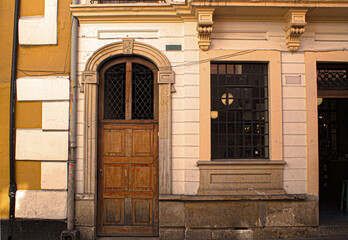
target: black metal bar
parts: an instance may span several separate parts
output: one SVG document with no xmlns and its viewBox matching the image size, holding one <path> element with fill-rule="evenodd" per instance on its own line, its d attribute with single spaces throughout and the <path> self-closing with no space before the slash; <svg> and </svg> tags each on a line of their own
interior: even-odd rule
<svg viewBox="0 0 348 240">
<path fill-rule="evenodd" d="M 17 66 L 18 39 L 18 24 L 19 14 L 20 0 L 16 0 L 15 3 L 14 21 L 13 34 L 12 54 L 11 77 L 10 100 L 10 118 L 9 141 L 9 154 L 10 176 L 9 196 L 10 200 L 9 217 L 10 221 L 9 232 L 10 236 L 13 235 L 14 228 L 15 208 L 15 199 L 17 187 L 15 176 L 15 115 L 16 93 L 16 80 L 17 76 L 16 72 Z"/>
</svg>

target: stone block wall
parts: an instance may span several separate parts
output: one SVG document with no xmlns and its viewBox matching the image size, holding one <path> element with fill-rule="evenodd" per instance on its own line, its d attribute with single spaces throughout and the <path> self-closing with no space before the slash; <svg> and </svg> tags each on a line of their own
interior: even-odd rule
<svg viewBox="0 0 348 240">
<path fill-rule="evenodd" d="M 160 222 L 160 239 L 266 239 L 283 237 L 297 237 L 299 229 L 303 237 L 307 235 L 303 233 L 312 231 L 318 223 L 318 203 L 317 199 L 298 195 L 299 196 L 282 197 L 270 199 L 259 197 L 252 198 L 234 197 L 183 197 L 169 200 L 165 199 L 160 200 L 160 212 L 159 216 Z"/>
</svg>

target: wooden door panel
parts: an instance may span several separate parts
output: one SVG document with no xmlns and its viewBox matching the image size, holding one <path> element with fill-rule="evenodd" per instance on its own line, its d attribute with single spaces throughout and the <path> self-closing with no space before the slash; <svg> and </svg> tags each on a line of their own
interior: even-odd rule
<svg viewBox="0 0 348 240">
<path fill-rule="evenodd" d="M 152 223 L 152 199 L 133 199 L 133 206 L 132 206 L 134 210 L 133 213 L 133 223 L 136 225 L 151 225 Z"/>
<path fill-rule="evenodd" d="M 152 191 L 114 191 L 106 191 L 103 196 L 105 198 L 103 199 L 120 198 L 151 198 L 157 195 L 152 192 Z"/>
<path fill-rule="evenodd" d="M 134 129 L 132 132 L 133 153 L 131 154 L 134 156 L 153 156 L 153 148 L 152 144 L 153 134 L 153 129 Z"/>
<path fill-rule="evenodd" d="M 98 168 L 102 169 L 98 177 L 99 184 L 98 195 L 98 209 L 102 209 L 103 213 L 98 213 L 98 221 L 101 221 L 98 228 L 98 235 L 103 236 L 152 236 L 157 234 L 158 230 L 158 193 L 158 130 L 158 123 L 146 124 L 124 124 L 104 125 L 101 123 L 99 128 L 101 139 L 98 164 Z"/>
<path fill-rule="evenodd" d="M 104 189 L 113 189 L 124 190 L 125 188 L 125 184 L 124 177 L 125 169 L 123 164 L 104 164 Z"/>
<path fill-rule="evenodd" d="M 105 226 L 104 228 L 105 232 L 107 232 L 109 233 L 104 235 L 107 236 L 153 236 L 153 230 L 151 229 L 147 226 L 128 226 L 126 231 L 124 226 Z"/>
<path fill-rule="evenodd" d="M 152 181 L 152 164 L 144 164 L 138 165 L 140 164 L 133 164 L 132 169 L 132 190 L 137 191 L 151 191 L 153 190 Z"/>
<path fill-rule="evenodd" d="M 104 214 L 105 218 L 105 223 L 108 224 L 117 224 L 121 225 L 124 224 L 124 199 L 106 199 L 105 202 Z"/>
<path fill-rule="evenodd" d="M 104 132 L 104 155 L 107 156 L 111 156 L 109 155 L 116 156 L 124 156 L 125 154 L 125 143 L 124 139 L 125 133 L 125 129 L 106 129 Z"/>
<path fill-rule="evenodd" d="M 145 164 L 148 163 L 152 163 L 153 161 L 153 157 L 111 157 L 105 156 L 104 159 L 104 163 L 126 163 L 124 162 L 131 163 L 141 163 Z"/>
</svg>

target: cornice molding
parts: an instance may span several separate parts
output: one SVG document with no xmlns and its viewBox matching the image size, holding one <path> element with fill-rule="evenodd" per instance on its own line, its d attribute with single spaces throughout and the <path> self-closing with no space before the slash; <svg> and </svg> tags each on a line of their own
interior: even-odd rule
<svg viewBox="0 0 348 240">
<path fill-rule="evenodd" d="M 234 1 L 228 0 L 216 0 L 212 1 L 200 0 L 192 0 L 191 3 L 192 6 L 203 7 L 203 6 L 210 7 L 217 7 L 224 6 L 222 7 L 233 6 L 246 6 L 275 7 L 293 7 L 291 8 L 298 7 L 348 7 L 348 0 L 315 0 L 301 1 L 295 2 L 292 0 L 270 0 L 272 1 L 264 0 L 232 0 Z"/>
<path fill-rule="evenodd" d="M 138 3 L 140 4 L 84 4 L 70 5 L 70 9 L 73 15 L 78 18 L 81 23 L 104 22 L 183 22 L 187 21 L 198 22 L 197 11 L 203 11 L 215 8 L 214 15 L 214 21 L 284 21 L 284 13 L 290 9 L 326 9 L 329 11 L 327 16 L 321 15 L 313 15 L 313 11 L 309 11 L 306 17 L 309 22 L 348 22 L 348 17 L 343 10 L 348 7 L 348 0 L 338 1 L 321 1 L 291 2 L 287 0 L 283 1 L 255 1 L 248 0 L 244 1 L 188 1 L 184 4 L 179 5 L 166 3 L 150 4 Z M 232 15 L 227 12 L 221 12 L 222 9 L 232 7 L 253 8 L 252 12 L 236 12 Z M 265 15 L 262 11 L 268 8 L 280 14 Z M 201 32 L 209 33 L 210 27 L 208 28 L 202 28 Z M 336 14 L 336 10 L 341 10 Z"/>
<path fill-rule="evenodd" d="M 70 9 L 73 15 L 78 18 L 80 22 L 109 22 L 113 21 L 126 22 L 175 22 L 192 21 L 196 21 L 195 12 L 190 3 L 183 5 L 153 4 L 149 5 L 150 4 L 136 4 L 132 5 L 128 4 L 112 4 L 114 5 L 106 4 L 86 5 L 82 4 L 74 5 L 70 5 Z"/>
<path fill-rule="evenodd" d="M 285 23 L 286 41 L 286 45 L 289 50 L 293 52 L 297 50 L 300 45 L 300 41 L 299 39 L 301 35 L 305 32 L 305 26 L 307 23 L 305 18 L 306 16 L 307 10 L 304 9 L 300 10 L 294 9 L 290 9 L 292 10 L 289 10 L 285 17 Z"/>
</svg>

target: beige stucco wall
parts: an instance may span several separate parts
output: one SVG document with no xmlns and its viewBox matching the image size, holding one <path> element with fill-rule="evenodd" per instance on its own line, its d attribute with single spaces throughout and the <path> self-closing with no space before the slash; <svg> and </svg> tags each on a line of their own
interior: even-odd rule
<svg viewBox="0 0 348 240">
<path fill-rule="evenodd" d="M 300 39 L 301 44 L 297 52 L 293 53 L 289 52 L 286 47 L 284 28 L 284 23 L 280 22 L 215 22 L 212 37 L 212 49 L 261 50 L 273 50 L 281 52 L 281 74 L 282 94 L 283 122 L 282 126 L 283 132 L 283 158 L 286 162 L 284 173 L 284 188 L 287 193 L 301 193 L 318 194 L 318 157 L 317 153 L 318 149 L 317 144 L 317 126 L 312 123 L 316 117 L 316 85 L 311 85 L 307 86 L 306 78 L 310 76 L 312 80 L 316 83 L 316 61 L 348 61 L 340 50 L 346 49 L 348 46 L 347 23 L 313 23 L 309 22 L 306 26 L 306 30 Z M 297 77 L 299 81 L 297 82 L 286 81 L 286 77 Z M 331 56 L 321 58 L 316 56 Z M 308 100 L 309 96 L 315 100 Z M 308 148 L 306 144 L 311 144 Z M 254 60 L 251 56 L 250 60 Z M 310 130 L 307 126 L 311 126 Z"/>
<path fill-rule="evenodd" d="M 290 194 L 307 193 L 318 193 L 309 189 L 308 184 L 315 177 L 315 173 L 309 173 L 307 141 L 308 134 L 307 111 L 317 106 L 308 105 L 306 89 L 306 51 L 328 51 L 347 47 L 347 24 L 343 23 L 330 24 L 310 23 L 306 24 L 306 31 L 300 39 L 302 44 L 296 53 L 289 52 L 286 46 L 284 27 L 284 22 L 214 22 L 210 51 L 199 53 L 197 41 L 196 23 L 192 22 L 180 23 L 119 23 L 115 25 L 107 23 L 103 24 L 81 23 L 79 37 L 79 56 L 78 69 L 79 73 L 84 70 L 85 64 L 94 51 L 107 44 L 129 37 L 155 47 L 164 53 L 170 61 L 175 75 L 175 85 L 176 91 L 173 95 L 172 170 L 173 194 L 197 194 L 199 176 L 197 160 L 210 160 L 209 137 L 210 129 L 206 122 L 211 119 L 203 114 L 209 103 L 209 88 L 210 84 L 201 80 L 207 77 L 199 69 L 205 64 L 198 61 L 230 53 L 246 50 L 254 51 L 237 58 L 229 57 L 227 61 L 264 61 L 272 63 L 271 69 L 279 69 L 271 71 L 272 79 L 277 87 L 269 90 L 279 97 L 279 102 L 271 102 L 275 111 L 271 112 L 274 130 L 271 134 L 271 159 L 286 161 L 283 183 L 285 191 Z M 78 147 L 77 154 L 78 160 L 77 189 L 79 193 L 83 193 L 83 128 L 84 94 L 79 92 L 78 111 Z M 165 44 L 182 44 L 182 51 L 165 51 Z M 267 53 L 273 53 L 279 56 L 271 61 L 272 57 L 267 57 Z M 287 81 L 288 77 L 296 77 L 296 81 Z"/>
<path fill-rule="evenodd" d="M 197 192 L 199 181 L 198 169 L 196 165 L 199 155 L 198 137 L 199 131 L 199 85 L 198 64 L 193 62 L 198 61 L 198 43 L 195 22 L 175 23 L 131 23 L 105 24 L 80 24 L 78 62 L 78 71 L 80 76 L 88 59 L 98 48 L 111 43 L 120 41 L 128 36 L 133 37 L 136 41 L 148 44 L 162 51 L 170 61 L 172 68 L 175 73 L 175 86 L 176 92 L 172 94 L 172 132 L 172 147 L 173 151 L 172 156 L 172 166 L 173 194 L 194 194 Z M 84 174 L 83 151 L 84 93 L 79 93 L 78 99 L 78 129 L 77 133 L 78 137 L 77 160 L 77 191 L 83 194 L 83 178 Z M 166 51 L 166 44 L 182 45 L 182 51 Z"/>
</svg>

